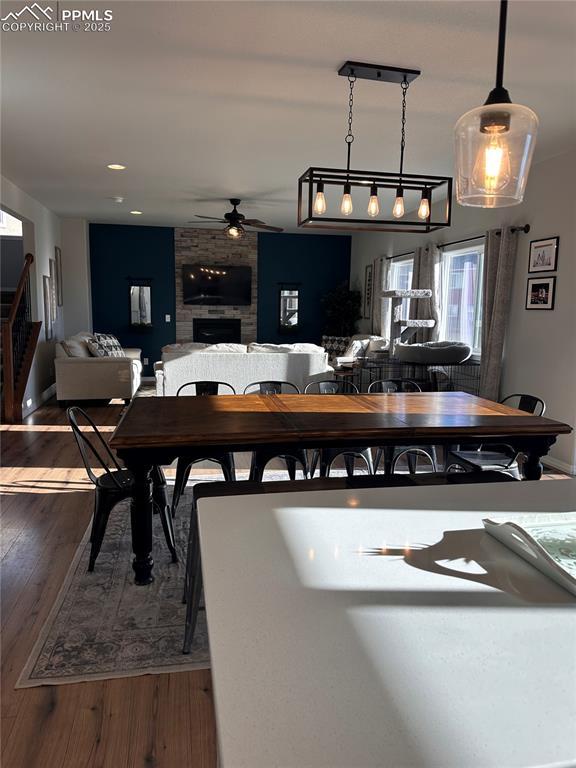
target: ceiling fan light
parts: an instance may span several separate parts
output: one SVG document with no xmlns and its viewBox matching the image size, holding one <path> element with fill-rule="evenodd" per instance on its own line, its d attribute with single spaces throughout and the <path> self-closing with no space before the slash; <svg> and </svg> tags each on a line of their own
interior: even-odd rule
<svg viewBox="0 0 576 768">
<path fill-rule="evenodd" d="M 522 203 L 535 145 L 538 127 L 538 116 L 529 108 L 521 105 L 505 103 L 500 105 L 487 104 L 465 113 L 457 122 L 455 128 L 456 171 L 456 194 L 458 203 L 464 206 L 493 208 L 510 206 Z"/>
<path fill-rule="evenodd" d="M 237 240 L 242 238 L 245 234 L 244 228 L 239 224 L 231 224 L 226 227 L 224 231 L 226 235 L 229 239 Z"/>
</svg>

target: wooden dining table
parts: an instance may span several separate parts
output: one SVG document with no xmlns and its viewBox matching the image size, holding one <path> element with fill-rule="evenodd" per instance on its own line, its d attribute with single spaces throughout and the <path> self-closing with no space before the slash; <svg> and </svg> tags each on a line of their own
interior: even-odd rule
<svg viewBox="0 0 576 768">
<path fill-rule="evenodd" d="M 546 454 L 558 435 L 572 432 L 569 425 L 460 392 L 331 395 L 227 395 L 192 397 L 134 398 L 111 437 L 110 445 L 134 476 L 135 489 L 131 504 L 132 543 L 134 554 L 133 566 L 136 584 L 148 584 L 153 580 L 152 537 L 152 467 L 171 463 L 179 456 L 206 458 L 213 450 L 250 451 L 264 447 L 286 452 L 286 447 L 312 448 L 358 446 L 464 445 L 474 443 L 489 445 L 506 443 L 526 457 L 522 467 L 524 479 L 538 480 L 542 473 L 541 457 Z"/>
</svg>

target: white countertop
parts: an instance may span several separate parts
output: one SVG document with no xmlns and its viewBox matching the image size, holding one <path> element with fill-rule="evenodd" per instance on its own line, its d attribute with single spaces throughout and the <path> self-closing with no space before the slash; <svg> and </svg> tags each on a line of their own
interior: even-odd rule
<svg viewBox="0 0 576 768">
<path fill-rule="evenodd" d="M 570 511 L 576 510 L 576 480 L 298 493 L 200 499 L 199 506 L 202 557 L 216 707 L 220 760 L 222 768 L 557 768 L 576 766 L 576 599 L 483 531 L 481 518 L 493 512 Z"/>
</svg>

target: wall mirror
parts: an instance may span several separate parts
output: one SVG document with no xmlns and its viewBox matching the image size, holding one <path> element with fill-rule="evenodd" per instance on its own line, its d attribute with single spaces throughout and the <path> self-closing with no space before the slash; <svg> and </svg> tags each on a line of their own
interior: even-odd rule
<svg viewBox="0 0 576 768">
<path fill-rule="evenodd" d="M 279 294 L 279 330 L 285 332 L 289 332 L 297 329 L 299 324 L 299 290 L 295 288 L 291 288 L 281 287 Z"/>
<path fill-rule="evenodd" d="M 152 325 L 151 305 L 151 286 L 147 285 L 130 285 L 130 322 L 131 326 L 144 327 Z"/>
</svg>

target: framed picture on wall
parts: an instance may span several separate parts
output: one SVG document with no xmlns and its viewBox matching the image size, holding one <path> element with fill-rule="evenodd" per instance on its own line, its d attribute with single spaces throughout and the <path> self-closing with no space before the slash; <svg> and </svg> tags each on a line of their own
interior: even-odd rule
<svg viewBox="0 0 576 768">
<path fill-rule="evenodd" d="M 44 317 L 44 327 L 46 340 L 51 340 L 53 336 L 52 309 L 51 304 L 51 281 L 49 276 L 45 275 L 43 277 L 43 295 Z"/>
<path fill-rule="evenodd" d="M 58 307 L 63 305 L 62 269 L 62 265 L 61 250 L 58 246 L 55 246 L 56 278 L 56 298 Z"/>
<path fill-rule="evenodd" d="M 373 277 L 373 264 L 368 264 L 365 268 L 364 300 L 363 313 L 363 318 L 367 319 L 371 318 L 372 310 Z"/>
<path fill-rule="evenodd" d="M 529 273 L 557 271 L 559 243 L 559 237 L 552 237 L 550 238 L 531 241 L 529 255 Z"/>
<path fill-rule="evenodd" d="M 50 302 L 52 323 L 57 322 L 57 274 L 56 259 L 49 259 L 50 295 Z"/>
<path fill-rule="evenodd" d="M 556 276 L 551 277 L 528 278 L 527 286 L 526 309 L 537 310 L 554 310 Z"/>
</svg>

